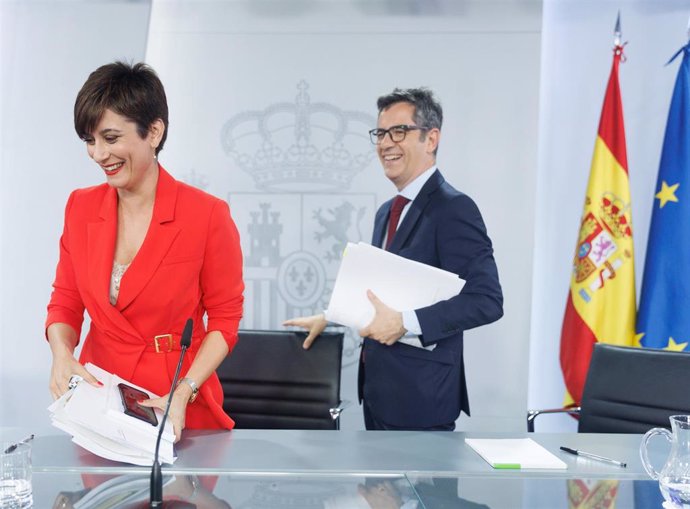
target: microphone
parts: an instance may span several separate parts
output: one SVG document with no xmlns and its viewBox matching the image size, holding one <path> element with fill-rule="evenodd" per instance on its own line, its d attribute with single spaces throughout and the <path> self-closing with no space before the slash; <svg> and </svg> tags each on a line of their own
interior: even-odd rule
<svg viewBox="0 0 690 509">
<path fill-rule="evenodd" d="M 163 495 L 161 466 L 159 460 L 159 450 L 164 428 L 169 412 L 173 393 L 176 387 L 184 356 L 188 347 L 191 345 L 191 339 L 193 327 L 193 321 L 190 317 L 185 324 L 180 343 L 181 347 L 181 351 L 177 367 L 169 394 L 167 403 L 160 427 L 158 432 L 150 481 L 150 508 L 158 508 L 163 507 Z"/>
</svg>

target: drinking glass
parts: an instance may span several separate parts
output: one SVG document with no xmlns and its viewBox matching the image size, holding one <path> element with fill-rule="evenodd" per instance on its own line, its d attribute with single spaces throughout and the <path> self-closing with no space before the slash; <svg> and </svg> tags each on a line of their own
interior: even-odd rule
<svg viewBox="0 0 690 509">
<path fill-rule="evenodd" d="M 32 482 L 31 444 L 25 443 L 15 444 L 1 443 L 0 456 L 0 507 L 4 509 L 25 509 L 33 506 Z"/>
</svg>

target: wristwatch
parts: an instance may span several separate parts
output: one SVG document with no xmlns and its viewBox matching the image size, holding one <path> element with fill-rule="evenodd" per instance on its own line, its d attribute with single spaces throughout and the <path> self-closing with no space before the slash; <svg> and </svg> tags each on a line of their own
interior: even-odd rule
<svg viewBox="0 0 690 509">
<path fill-rule="evenodd" d="M 197 397 L 199 392 L 199 388 L 196 382 L 192 379 L 188 377 L 183 377 L 185 378 L 180 379 L 177 385 L 184 383 L 188 384 L 192 390 L 192 393 L 190 397 L 188 402 L 190 403 L 194 402 Z"/>
</svg>

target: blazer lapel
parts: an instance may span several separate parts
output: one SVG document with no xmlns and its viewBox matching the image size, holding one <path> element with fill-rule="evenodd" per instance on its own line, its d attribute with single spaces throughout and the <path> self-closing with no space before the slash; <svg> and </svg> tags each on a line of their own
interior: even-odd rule
<svg viewBox="0 0 690 509">
<path fill-rule="evenodd" d="M 92 287 L 92 291 L 98 304 L 103 307 L 110 306 L 109 299 L 109 288 L 113 262 L 117 224 L 117 195 L 115 189 L 109 187 L 101 204 L 99 214 L 100 220 L 87 224 L 87 251 L 89 283 Z"/>
<path fill-rule="evenodd" d="M 444 180 L 439 170 L 435 170 L 424 185 L 410 206 L 397 230 L 390 246 L 389 251 L 397 253 L 407 240 L 421 216 L 423 211 L 431 200 L 431 196 L 441 184 Z"/>
<path fill-rule="evenodd" d="M 129 305 L 143 289 L 152 277 L 181 229 L 168 223 L 174 220 L 174 216 L 177 193 L 177 185 L 175 181 L 163 168 L 159 166 L 159 178 L 151 223 L 142 246 L 124 275 L 121 283 L 121 287 L 116 306 L 118 310 L 122 311 Z"/>
<path fill-rule="evenodd" d="M 109 326 L 104 323 L 100 326 L 106 331 L 112 330 L 114 326 L 117 331 L 116 336 L 122 340 L 128 335 L 136 338 L 140 337 L 138 333 L 117 309 L 110 304 L 109 297 L 109 290 L 113 264 L 117 225 L 117 194 L 115 189 L 108 187 L 99 211 L 100 220 L 89 223 L 87 227 L 87 272 L 92 295 L 99 309 L 111 322 Z"/>
</svg>

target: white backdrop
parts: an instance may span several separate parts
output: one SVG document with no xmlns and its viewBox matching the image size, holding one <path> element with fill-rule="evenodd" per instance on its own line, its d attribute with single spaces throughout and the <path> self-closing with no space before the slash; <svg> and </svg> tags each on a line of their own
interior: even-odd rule
<svg viewBox="0 0 690 509">
<path fill-rule="evenodd" d="M 526 404 L 526 374 L 529 301 L 519 296 L 529 288 L 535 171 L 540 16 L 538 6 L 516 4 L 498 15 L 476 3 L 473 9 L 431 11 L 425 14 L 387 14 L 387 2 L 380 2 L 381 12 L 369 12 L 356 2 L 314 3 L 323 7 L 299 14 L 259 10 L 250 2 L 204 3 L 154 2 L 147 56 L 166 84 L 171 110 L 171 129 L 162 161 L 180 176 L 192 175 L 211 192 L 228 198 L 243 239 L 247 285 L 244 327 L 274 328 L 291 316 L 325 308 L 345 240 L 370 240 L 376 207 L 396 192 L 385 178 L 365 133 L 376 122 L 376 98 L 396 87 L 428 86 L 437 92 L 446 112 L 438 163 L 448 180 L 478 201 L 493 240 L 506 302 L 506 315 L 499 323 L 467 333 L 466 360 L 473 420 L 460 419 L 459 427 L 519 427 Z M 313 169 L 313 176 L 291 174 L 291 161 L 273 161 L 267 178 L 261 164 L 252 160 L 258 147 L 268 144 L 282 152 L 309 142 L 322 152 L 320 160 L 299 159 L 299 167 Z M 359 339 L 352 334 L 345 347 L 342 395 L 356 401 L 356 364 Z M 308 306 L 311 289 L 302 297 L 289 285 L 304 284 L 304 278 L 292 281 L 292 267 L 325 274 L 326 284 L 315 292 L 321 297 Z M 280 250 L 273 261 L 257 258 L 252 246 L 268 234 L 272 220 L 282 228 L 282 234 L 274 233 Z M 344 161 L 329 161 L 326 153 L 338 125 L 348 133 L 343 139 Z M 361 412 L 356 406 L 343 414 L 342 428 L 362 428 Z M 343 181 L 331 186 L 325 179 L 346 175 Z M 261 203 L 268 204 L 266 221 L 262 219 Z M 295 124 L 309 133 L 300 139 Z"/>
<path fill-rule="evenodd" d="M 102 183 L 102 171 L 88 159 L 84 145 L 74 133 L 72 114 L 76 94 L 90 72 L 104 63 L 118 59 L 138 61 L 144 59 L 150 10 L 147 3 L 97 2 L 76 1 L 40 2 L 29 1 L 9 2 L 0 1 L 2 58 L 1 99 L 2 123 L 0 183 L 1 238 L 0 293 L 2 301 L 0 320 L 0 425 L 10 426 L 31 423 L 38 430 L 50 427 L 45 408 L 51 399 L 47 388 L 51 356 L 43 331 L 47 303 L 54 274 L 64 206 L 71 189 Z"/>
<path fill-rule="evenodd" d="M 466 352 L 473 418 L 460 418 L 460 429 L 522 430 L 526 406 L 556 406 L 562 399 L 562 383 L 557 360 L 558 340 L 572 256 L 603 94 L 611 62 L 612 29 L 617 9 L 621 7 L 628 60 L 621 70 L 633 203 L 637 271 L 641 273 L 661 139 L 676 66 L 662 65 L 685 40 L 687 5 L 679 1 L 545 1 L 533 1 L 459 2 L 319 1 L 303 2 L 94 2 L 0 1 L 2 68 L 0 162 L 0 426 L 34 423 L 37 429 L 47 428 L 49 350 L 43 339 L 43 321 L 55 265 L 64 204 L 70 190 L 103 181 L 73 130 L 71 110 L 76 92 L 90 71 L 117 58 L 137 61 L 145 58 L 159 71 L 168 93 L 171 110 L 170 136 L 160 160 L 174 175 L 229 200 L 245 243 L 254 212 L 267 202 L 283 227 L 280 262 L 252 268 L 253 286 L 268 285 L 257 301 L 255 287 L 249 295 L 251 325 L 272 326 L 289 310 L 289 288 L 271 289 L 270 280 L 294 253 L 312 252 L 327 277 L 335 263 L 327 260 L 337 236 L 318 242 L 315 237 L 335 215 L 332 209 L 347 204 L 365 212 L 346 229 L 347 236 L 369 238 L 373 208 L 394 194 L 363 138 L 347 137 L 348 151 L 360 159 L 338 167 L 354 174 L 345 185 L 317 185 L 313 179 L 292 179 L 291 187 L 263 188 L 243 166 L 247 145 L 233 152 L 222 129 L 229 122 L 240 122 L 238 115 L 265 115 L 282 102 L 295 108 L 300 89 L 302 101 L 328 106 L 331 120 L 311 118 L 311 127 L 332 126 L 332 120 L 375 117 L 375 98 L 396 86 L 429 86 L 437 92 L 446 113 L 438 164 L 450 182 L 477 200 L 493 240 L 505 299 L 505 317 L 495 324 L 467 333 Z M 354 399 L 354 348 L 351 344 L 343 379 L 343 397 Z M 342 420 L 345 428 L 362 428 L 360 409 L 352 407 Z M 540 423 L 540 430 L 571 425 L 554 419 Z M 244 141 L 235 130 L 230 142 Z"/>
</svg>

